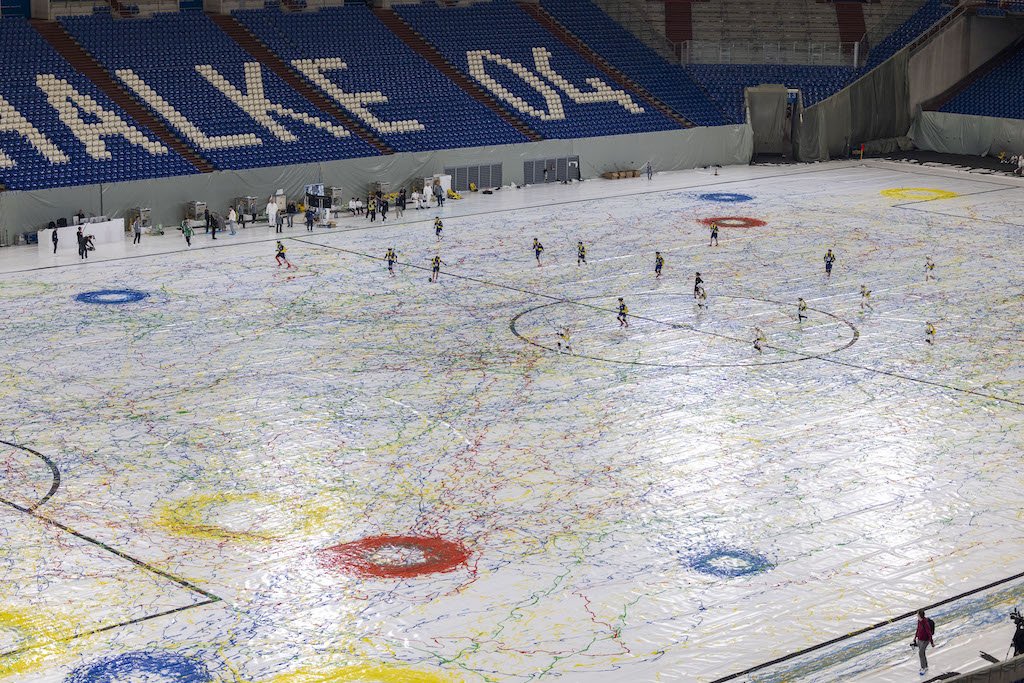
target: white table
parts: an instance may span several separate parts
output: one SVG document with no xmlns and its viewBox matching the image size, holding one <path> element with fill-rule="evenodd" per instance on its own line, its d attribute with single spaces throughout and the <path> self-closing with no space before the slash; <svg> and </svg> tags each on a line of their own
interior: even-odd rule
<svg viewBox="0 0 1024 683">
<path fill-rule="evenodd" d="M 125 218 L 95 223 L 86 223 L 81 226 L 84 234 L 94 236 L 93 243 L 97 245 L 123 242 L 125 238 Z M 79 225 L 56 228 L 58 235 L 58 254 L 73 253 L 77 254 L 78 250 L 77 232 Z M 42 253 L 53 253 L 52 236 L 53 231 L 49 229 L 37 231 L 38 243 L 38 250 Z"/>
</svg>

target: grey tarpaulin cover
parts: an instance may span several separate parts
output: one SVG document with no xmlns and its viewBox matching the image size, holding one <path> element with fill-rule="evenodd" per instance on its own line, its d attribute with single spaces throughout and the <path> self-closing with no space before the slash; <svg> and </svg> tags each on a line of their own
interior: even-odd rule
<svg viewBox="0 0 1024 683">
<path fill-rule="evenodd" d="M 787 89 L 785 85 L 762 85 L 757 87 L 745 89 L 745 101 L 753 134 L 754 154 L 783 154 L 786 125 Z"/>
<path fill-rule="evenodd" d="M 909 50 L 905 49 L 842 91 L 804 110 L 798 123 L 796 136 L 797 158 L 801 161 L 822 161 L 845 155 L 848 150 L 870 141 L 905 135 L 910 125 L 908 76 Z"/>
<path fill-rule="evenodd" d="M 925 111 L 914 120 L 909 136 L 918 149 L 943 153 L 984 156 L 1004 153 L 1013 155 L 1024 154 L 1024 120 Z"/>
</svg>

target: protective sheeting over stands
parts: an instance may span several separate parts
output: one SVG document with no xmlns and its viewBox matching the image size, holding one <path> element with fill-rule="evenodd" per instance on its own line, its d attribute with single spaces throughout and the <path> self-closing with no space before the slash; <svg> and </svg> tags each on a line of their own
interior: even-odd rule
<svg viewBox="0 0 1024 683">
<path fill-rule="evenodd" d="M 505 0 L 468 5 L 442 8 L 434 4 L 395 5 L 392 9 L 439 50 L 449 63 L 485 88 L 512 114 L 546 137 L 559 139 L 663 130 L 678 127 L 670 118 L 644 104 L 641 98 L 606 81 L 603 73 L 556 38 L 515 5 Z"/>
<path fill-rule="evenodd" d="M 681 65 L 668 63 L 655 51 L 643 43 L 588 0 L 544 0 L 540 3 L 546 11 L 610 63 L 675 111 L 698 125 L 721 125 L 729 122 L 722 112 L 700 89 L 689 73 Z M 743 122 L 742 118 L 734 118 L 733 122 Z"/>
<path fill-rule="evenodd" d="M 201 200 L 216 203 L 235 196 L 265 196 L 282 187 L 289 196 L 302 196 L 304 186 L 318 179 L 328 186 L 340 186 L 353 195 L 362 195 L 374 179 L 389 180 L 394 188 L 451 167 L 485 163 L 503 163 L 504 184 L 523 182 L 524 161 L 579 156 L 581 178 L 595 178 L 607 171 L 643 168 L 649 160 L 657 171 L 685 169 L 714 165 L 748 164 L 752 153 L 752 134 L 749 125 L 735 125 L 572 140 L 551 140 L 513 145 L 434 151 L 214 173 L 186 178 L 132 182 L 40 192 L 0 193 L 0 225 L 10 232 L 35 228 L 42 217 L 68 215 L 80 208 L 99 215 L 101 203 L 109 214 L 121 216 L 128 207 L 150 206 L 152 222 L 177 226 L 188 201 Z"/>
<path fill-rule="evenodd" d="M 286 13 L 274 8 L 238 11 L 232 14 L 254 35 L 309 81 L 398 151 L 417 151 L 525 142 L 524 136 L 486 107 L 470 97 L 389 31 L 365 5 L 348 5 L 343 7 L 325 7 L 314 13 Z M 324 41 L 324 33 L 332 37 Z"/>
<path fill-rule="evenodd" d="M 850 149 L 863 143 L 905 135 L 911 123 L 911 117 L 908 106 L 909 96 L 907 70 L 910 54 L 905 50 L 837 94 L 803 111 L 797 127 L 795 139 L 797 158 L 802 161 L 822 161 L 849 154 Z"/>
<path fill-rule="evenodd" d="M 988 156 L 1003 153 L 1012 155 L 1024 153 L 1024 120 L 937 112 L 923 111 L 914 121 L 909 136 L 918 149 L 943 153 Z"/>
<path fill-rule="evenodd" d="M 136 96 L 180 134 L 183 140 L 221 169 L 236 169 L 377 155 L 376 150 L 337 121 L 315 107 L 247 53 L 201 13 L 187 12 L 119 21 L 100 15 L 61 18 L 62 25 Z"/>
<path fill-rule="evenodd" d="M 0 22 L 0 181 L 10 189 L 53 187 L 116 181 L 127 177 L 159 177 L 194 173 L 197 169 L 157 140 L 150 131 L 133 120 L 119 107 L 108 99 L 94 84 L 74 69 L 24 19 L 5 17 Z"/>
</svg>

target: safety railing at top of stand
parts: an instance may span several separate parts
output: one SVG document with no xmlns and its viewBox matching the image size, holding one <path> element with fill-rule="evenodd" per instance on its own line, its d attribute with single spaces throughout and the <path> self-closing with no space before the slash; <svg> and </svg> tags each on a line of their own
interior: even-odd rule
<svg viewBox="0 0 1024 683">
<path fill-rule="evenodd" d="M 642 42 L 650 47 L 670 61 L 679 54 L 682 45 L 669 39 L 664 32 L 651 24 L 648 18 L 646 0 L 598 0 L 594 2 L 610 17 Z"/>
<path fill-rule="evenodd" d="M 858 66 L 863 63 L 866 56 L 863 43 L 800 41 L 721 41 L 692 40 L 681 43 L 680 60 L 684 64 L 772 64 L 805 65 Z"/>
<path fill-rule="evenodd" d="M 49 9 L 51 21 L 63 16 L 71 16 L 87 14 L 93 14 L 95 7 L 109 4 L 104 0 L 51 0 Z M 174 13 L 180 10 L 179 0 L 145 0 L 139 1 L 125 0 L 120 4 L 126 8 L 137 8 L 138 12 L 133 12 L 131 16 L 149 16 L 159 13 Z M 115 19 L 123 18 L 111 8 L 111 16 Z"/>
</svg>

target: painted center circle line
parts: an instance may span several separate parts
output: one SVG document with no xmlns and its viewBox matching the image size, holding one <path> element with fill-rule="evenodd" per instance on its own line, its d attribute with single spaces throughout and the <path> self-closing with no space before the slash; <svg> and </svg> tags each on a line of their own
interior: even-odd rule
<svg viewBox="0 0 1024 683">
<path fill-rule="evenodd" d="M 78 294 L 75 298 L 78 302 L 103 305 L 112 304 L 133 303 L 149 297 L 148 293 L 136 290 L 128 289 L 107 289 L 105 290 L 97 290 Z"/>
<path fill-rule="evenodd" d="M 828 317 L 848 327 L 852 333 L 850 340 L 844 344 L 820 353 L 809 353 L 780 349 L 800 357 L 784 360 L 771 360 L 759 362 L 702 364 L 662 363 L 612 359 L 584 354 L 576 354 L 572 357 L 611 363 L 651 367 L 684 368 L 741 367 L 765 366 L 791 363 L 825 357 L 851 347 L 859 338 L 859 330 L 852 323 L 832 313 L 808 307 L 808 310 Z M 510 330 L 515 336 L 532 345 L 554 353 L 560 353 L 556 348 L 538 342 L 520 333 L 516 326 L 517 321 L 524 316 L 536 311 L 553 306 L 566 305 L 575 305 L 599 310 L 603 314 L 614 314 L 614 310 L 601 308 L 584 302 L 595 299 L 611 299 L 610 295 L 600 295 L 573 300 L 565 300 L 552 302 L 529 308 L 515 315 L 510 322 Z M 631 318 L 657 323 L 677 329 L 689 329 L 698 334 L 724 338 L 733 341 L 748 344 L 747 340 L 740 340 L 710 332 L 704 332 L 694 329 L 691 325 L 665 322 L 630 314 Z M 763 298 L 732 295 L 717 295 L 717 298 L 755 301 L 764 302 L 783 307 L 795 307 L 793 302 L 781 302 Z M 689 294 L 667 293 L 661 296 L 676 296 L 689 297 Z M 648 292 L 643 296 L 657 296 L 657 294 Z"/>
<path fill-rule="evenodd" d="M 717 193 L 707 193 L 699 195 L 699 198 L 706 201 L 731 202 L 741 202 L 750 201 L 754 198 L 752 196 L 740 193 L 732 193 L 721 192 Z"/>
<path fill-rule="evenodd" d="M 471 554 L 461 543 L 435 537 L 403 536 L 389 536 L 383 535 L 362 539 L 320 550 L 320 562 L 329 569 L 358 576 L 373 578 L 409 578 L 452 571 L 467 562 Z"/>
<path fill-rule="evenodd" d="M 891 188 L 893 189 L 882 190 L 881 194 L 887 197 L 897 199 L 922 201 L 953 198 L 959 195 L 954 192 L 944 190 L 925 188 Z"/>
<path fill-rule="evenodd" d="M 767 225 L 766 221 L 749 217 L 730 216 L 726 217 L 715 217 L 700 219 L 699 222 L 708 226 L 714 224 L 721 228 L 742 228 L 761 227 Z"/>
</svg>

